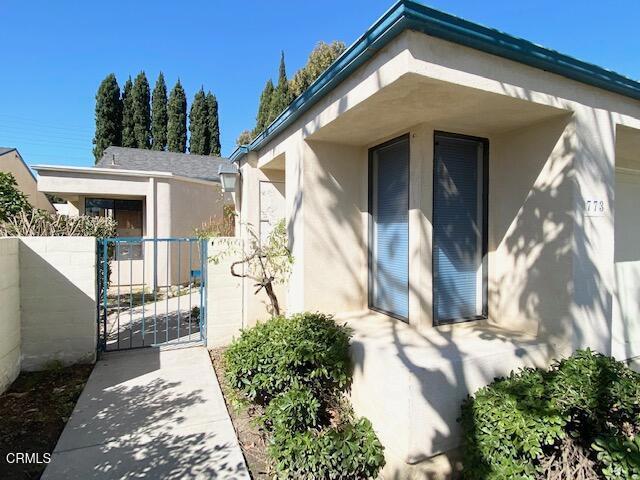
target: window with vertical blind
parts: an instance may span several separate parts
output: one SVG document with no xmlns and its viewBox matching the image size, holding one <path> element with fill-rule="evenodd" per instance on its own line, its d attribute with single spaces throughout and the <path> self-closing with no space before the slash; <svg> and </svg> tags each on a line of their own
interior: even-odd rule
<svg viewBox="0 0 640 480">
<path fill-rule="evenodd" d="M 369 237 L 369 307 L 402 319 L 408 319 L 408 232 L 409 156 L 409 136 L 404 136 L 385 143 L 370 150 L 369 157 L 369 210 L 370 214 Z"/>
<path fill-rule="evenodd" d="M 484 139 L 437 132 L 434 141 L 433 245 L 433 285 L 434 319 L 436 324 L 448 323 L 483 318 L 487 316 L 487 196 L 488 142 Z"/>
</svg>

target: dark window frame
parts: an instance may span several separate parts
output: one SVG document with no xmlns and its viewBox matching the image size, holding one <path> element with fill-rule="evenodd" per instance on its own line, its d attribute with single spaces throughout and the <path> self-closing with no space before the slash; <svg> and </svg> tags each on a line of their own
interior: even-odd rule
<svg viewBox="0 0 640 480">
<path fill-rule="evenodd" d="M 373 186 L 374 182 L 373 161 L 373 156 L 376 151 L 402 141 L 407 141 L 407 172 L 408 176 L 407 189 L 407 211 L 409 215 L 410 202 L 411 156 L 411 144 L 410 131 L 368 149 L 368 244 L 368 284 L 367 288 L 368 304 L 368 309 L 377 312 L 382 313 L 405 323 L 409 323 L 409 315 L 405 317 L 392 312 L 387 311 L 373 305 L 373 235 Z M 407 227 L 407 238 L 409 243 L 410 236 L 409 221 Z M 407 271 L 410 276 L 409 261 L 409 255 L 407 255 Z M 407 293 L 409 296 L 410 285 Z"/>
<path fill-rule="evenodd" d="M 437 159 L 436 155 L 438 138 L 446 138 L 468 140 L 477 142 L 483 145 L 482 188 L 482 245 L 482 301 L 482 314 L 464 318 L 438 320 L 437 315 L 436 277 L 435 264 L 436 245 L 435 232 L 432 236 L 432 278 L 432 312 L 433 326 L 448 325 L 488 319 L 488 244 L 489 190 L 489 153 L 490 143 L 488 138 L 435 130 L 433 138 L 433 160 L 432 183 L 432 226 L 436 225 L 435 219 L 437 214 L 436 205 Z"/>
<path fill-rule="evenodd" d="M 124 199 L 96 197 L 84 197 L 85 214 L 88 208 L 94 208 L 87 205 L 92 202 L 101 203 L 103 204 L 97 207 L 106 210 L 111 210 L 111 217 L 117 222 L 118 211 L 136 211 L 140 213 L 141 223 L 141 234 L 139 238 L 144 238 L 145 230 L 145 202 L 141 199 Z M 119 261 L 138 260 L 144 260 L 144 242 L 128 241 L 118 243 L 119 247 L 116 250 L 116 257 L 122 254 L 122 258 L 115 258 Z M 133 254 L 121 253 L 122 248 L 127 248 L 132 249 Z"/>
</svg>

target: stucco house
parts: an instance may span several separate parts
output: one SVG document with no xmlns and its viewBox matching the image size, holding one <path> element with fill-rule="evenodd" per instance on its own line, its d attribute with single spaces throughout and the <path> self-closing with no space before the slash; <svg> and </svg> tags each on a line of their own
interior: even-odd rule
<svg viewBox="0 0 640 480">
<path fill-rule="evenodd" d="M 29 201 L 34 207 L 52 212 L 55 211 L 54 207 L 47 197 L 37 189 L 37 179 L 26 164 L 17 148 L 4 147 L 0 147 L 0 172 L 4 172 L 12 174 L 15 179 L 19 189 L 27 196 Z"/>
<path fill-rule="evenodd" d="M 552 358 L 586 346 L 622 359 L 640 355 L 640 126 L 640 83 L 608 70 L 410 1 L 400 0 L 379 19 L 259 136 L 230 155 L 241 171 L 235 199 L 242 224 L 260 225 L 266 213 L 263 190 L 279 197 L 288 226 L 294 265 L 284 301 L 289 312 L 316 310 L 334 314 L 354 329 L 353 352 L 355 367 L 352 395 L 356 413 L 369 417 L 386 449 L 388 478 L 422 478 L 451 471 L 460 439 L 456 419 L 463 396 L 522 365 L 546 365 Z M 242 325 L 250 325 L 267 314 L 252 299 L 252 288 L 246 288 Z"/>
<path fill-rule="evenodd" d="M 223 193 L 219 181 L 218 168 L 227 161 L 217 157 L 111 146 L 106 149 L 101 159 L 92 167 L 37 165 L 33 167 L 38 173 L 38 191 L 53 194 L 66 200 L 69 215 L 85 214 L 114 217 L 117 222 L 117 237 L 165 238 L 192 237 L 195 229 L 208 222 L 222 218 L 224 204 L 233 204 L 230 194 Z M 182 261 L 178 272 L 177 245 L 168 246 L 166 242 L 156 245 L 152 241 L 137 244 L 126 244 L 116 252 L 116 258 L 111 271 L 111 284 L 134 285 L 143 283 L 143 273 L 148 282 L 153 278 L 155 285 L 173 285 L 188 281 L 190 265 Z M 167 262 L 144 261 L 154 257 L 167 258 L 163 249 L 172 248 Z M 185 243 L 180 249 L 189 249 Z M 194 263 L 198 256 L 194 253 Z"/>
</svg>

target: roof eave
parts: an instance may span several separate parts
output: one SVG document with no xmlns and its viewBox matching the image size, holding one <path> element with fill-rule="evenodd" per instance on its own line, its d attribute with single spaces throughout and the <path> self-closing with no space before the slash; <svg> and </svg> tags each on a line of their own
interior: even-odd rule
<svg viewBox="0 0 640 480">
<path fill-rule="evenodd" d="M 210 179 L 192 177 L 171 173 L 173 172 L 119 169 L 94 167 L 59 166 L 57 165 L 34 165 L 33 167 L 36 171 L 49 172 L 75 173 L 80 174 L 100 176 L 146 177 L 165 178 L 195 183 L 216 184 L 220 182 L 219 177 Z"/>
<path fill-rule="evenodd" d="M 540 46 L 530 42 L 431 8 L 411 0 L 399 0 L 358 39 L 266 128 L 247 145 L 238 146 L 228 159 L 235 163 L 249 152 L 257 150 L 290 125 L 346 77 L 369 59 L 379 50 L 404 30 L 410 29 L 544 70 L 590 85 L 635 99 L 640 101 L 640 83 L 617 73 Z"/>
</svg>

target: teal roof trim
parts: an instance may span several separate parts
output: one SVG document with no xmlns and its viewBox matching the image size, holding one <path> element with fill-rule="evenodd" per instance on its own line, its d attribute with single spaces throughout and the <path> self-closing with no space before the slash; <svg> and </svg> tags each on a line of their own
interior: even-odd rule
<svg viewBox="0 0 640 480">
<path fill-rule="evenodd" d="M 640 82 L 593 64 L 588 63 L 493 29 L 447 14 L 411 0 L 399 0 L 358 39 L 266 128 L 249 144 L 238 147 L 230 156 L 230 161 L 237 161 L 250 151 L 257 150 L 290 125 L 325 95 L 401 32 L 408 29 L 417 31 L 557 74 L 574 80 L 635 99 L 640 101 Z"/>
</svg>

